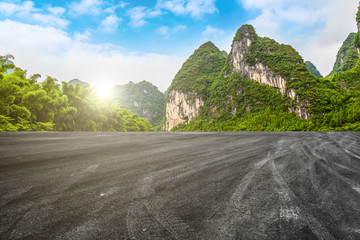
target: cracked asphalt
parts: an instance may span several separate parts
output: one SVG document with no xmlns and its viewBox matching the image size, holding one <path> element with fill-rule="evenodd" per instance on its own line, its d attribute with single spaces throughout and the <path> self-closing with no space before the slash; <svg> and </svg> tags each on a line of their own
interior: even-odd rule
<svg viewBox="0 0 360 240">
<path fill-rule="evenodd" d="M 330 132 L 281 132 L 193 133 L 127 133 L 105 132 L 16 132 L 12 133 L 0 133 L 0 239 L 360 239 L 360 133 Z"/>
</svg>

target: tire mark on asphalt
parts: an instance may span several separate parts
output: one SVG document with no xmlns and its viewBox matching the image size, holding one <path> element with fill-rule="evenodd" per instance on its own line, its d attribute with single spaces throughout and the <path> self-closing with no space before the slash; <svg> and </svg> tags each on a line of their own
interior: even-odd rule
<svg viewBox="0 0 360 240">
<path fill-rule="evenodd" d="M 153 185 L 153 181 L 152 177 L 146 177 L 139 181 L 139 186 L 137 190 L 137 195 L 141 197 L 141 199 L 131 205 L 128 211 L 126 223 L 127 223 L 127 230 L 128 234 L 131 239 L 164 239 L 164 229 L 168 234 L 169 238 L 178 240 L 183 239 L 187 239 L 188 236 L 194 232 L 182 219 L 176 216 L 175 212 L 166 208 L 164 199 L 156 195 Z"/>
<path fill-rule="evenodd" d="M 358 159 L 360 159 L 360 156 L 345 148 L 343 148 L 345 152 L 354 157 Z"/>
<path fill-rule="evenodd" d="M 273 159 L 269 165 L 276 181 L 279 187 L 278 191 L 280 203 L 280 233 L 281 231 L 280 239 L 289 239 L 295 235 L 297 230 L 303 228 L 303 222 L 305 222 L 314 234 L 320 239 L 328 240 L 331 239 L 335 239 L 323 225 L 313 216 L 310 213 L 297 199 L 297 198 L 288 185 L 284 180 L 277 169 L 277 168 Z M 284 229 L 284 224 L 288 227 L 292 228 L 290 232 L 288 229 Z"/>
<path fill-rule="evenodd" d="M 358 188 L 359 184 L 355 177 L 350 178 L 347 176 L 340 173 L 334 168 L 337 167 L 344 170 L 348 173 L 357 174 L 356 170 L 360 170 L 356 165 L 352 164 L 354 162 L 345 154 L 350 152 L 339 144 L 335 145 L 340 149 L 336 149 L 332 146 L 327 146 L 331 143 L 323 143 L 318 146 L 311 151 L 309 150 L 310 153 L 305 154 L 310 158 L 315 159 L 314 162 L 318 161 L 321 166 L 333 176 L 334 176 L 344 182 L 348 185 L 359 194 Z M 321 150 L 322 152 L 326 151 L 329 155 L 329 157 L 332 161 L 331 162 L 322 156 L 317 153 Z M 341 156 L 342 163 L 337 162 Z M 316 186 L 320 184 L 317 182 L 315 186 L 320 189 Z M 359 179 L 359 176 L 356 178 Z M 343 163 L 344 161 L 345 159 L 345 163 Z M 342 138 L 343 139 L 346 137 Z"/>
<path fill-rule="evenodd" d="M 310 150 L 308 145 L 304 143 L 301 149 L 302 151 L 305 155 L 310 161 L 307 165 L 306 169 L 308 170 L 308 174 L 310 179 L 311 184 L 312 182 L 312 188 L 313 186 L 318 193 L 319 190 L 319 185 L 320 185 L 318 181 L 315 177 L 314 167 L 314 163 L 316 160 L 316 159 L 312 154 Z"/>
<path fill-rule="evenodd" d="M 247 224 L 242 221 L 250 222 L 253 217 L 248 205 L 249 203 L 245 204 L 243 201 L 244 197 L 249 191 L 248 189 L 250 184 L 254 181 L 261 177 L 261 171 L 265 170 L 266 171 L 268 163 L 277 157 L 282 156 L 286 153 L 282 149 L 286 141 L 280 138 L 274 146 L 275 148 L 273 153 L 269 150 L 268 156 L 263 159 L 254 163 L 250 170 L 242 179 L 239 185 L 235 189 L 228 202 L 225 209 L 220 213 L 212 214 L 212 216 L 216 215 L 220 215 L 220 217 L 212 219 L 206 220 L 209 222 L 205 231 L 206 232 L 212 232 L 210 239 L 235 239 L 240 238 L 234 230 L 239 224 Z M 268 236 L 264 233 L 259 231 L 252 231 L 253 238 L 256 235 L 261 238 L 265 238 Z M 259 200 L 259 198 L 255 195 L 259 193 L 250 192 L 251 198 Z"/>
<path fill-rule="evenodd" d="M 7 229 L 12 229 L 10 234 L 10 238 L 26 237 L 26 236 L 34 234 L 41 231 L 42 227 L 43 227 L 41 223 L 45 221 L 51 215 L 54 208 L 54 204 L 61 198 L 61 194 L 67 190 L 70 186 L 78 182 L 82 179 L 86 177 L 90 174 L 96 171 L 100 164 L 95 164 L 89 166 L 81 171 L 73 173 L 69 178 L 62 182 L 63 183 L 49 193 L 47 193 L 50 197 L 44 198 L 38 202 L 33 202 L 24 212 L 21 217 L 16 221 L 16 225 Z M 28 222 L 32 222 L 33 226 L 30 230 L 28 227 Z"/>
</svg>

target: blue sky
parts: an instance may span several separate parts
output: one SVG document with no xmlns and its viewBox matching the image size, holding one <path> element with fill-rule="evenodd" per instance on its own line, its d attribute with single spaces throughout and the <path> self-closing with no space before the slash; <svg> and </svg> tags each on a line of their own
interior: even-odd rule
<svg viewBox="0 0 360 240">
<path fill-rule="evenodd" d="M 349 33 L 356 30 L 355 23 L 355 14 L 358 2 L 354 0 L 233 0 L 147 0 L 129 1 L 103 0 L 86 0 L 64 1 L 60 0 L 38 1 L 1 0 L 0 5 L 0 55 L 12 53 L 16 59 L 15 63 L 23 69 L 27 69 L 29 74 L 39 73 L 44 77 L 49 74 L 62 82 L 77 78 L 95 85 L 111 86 L 132 81 L 148 80 L 164 91 L 171 83 L 172 79 L 183 63 L 194 50 L 206 41 L 211 40 L 222 50 L 229 51 L 232 39 L 236 31 L 242 24 L 249 23 L 254 25 L 259 35 L 271 37 L 282 43 L 291 44 L 305 59 L 313 62 L 325 76 L 331 70 L 337 51 Z"/>
</svg>

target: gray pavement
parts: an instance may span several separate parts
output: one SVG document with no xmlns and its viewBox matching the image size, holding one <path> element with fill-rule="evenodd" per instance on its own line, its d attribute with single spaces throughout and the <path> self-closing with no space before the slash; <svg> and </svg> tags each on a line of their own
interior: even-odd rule
<svg viewBox="0 0 360 240">
<path fill-rule="evenodd" d="M 0 239 L 360 239 L 360 133 L 269 133 L 265 132 L 215 133 L 124 133 L 102 132 L 17 132 L 13 133 L 0 133 Z"/>
</svg>

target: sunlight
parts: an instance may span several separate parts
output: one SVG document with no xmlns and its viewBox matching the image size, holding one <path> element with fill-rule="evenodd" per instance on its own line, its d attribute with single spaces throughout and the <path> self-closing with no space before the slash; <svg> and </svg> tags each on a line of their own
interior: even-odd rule
<svg viewBox="0 0 360 240">
<path fill-rule="evenodd" d="M 99 98 L 104 99 L 110 98 L 110 94 L 111 86 L 107 85 L 100 85 L 102 86 L 97 86 L 96 89 L 96 94 Z"/>
</svg>

